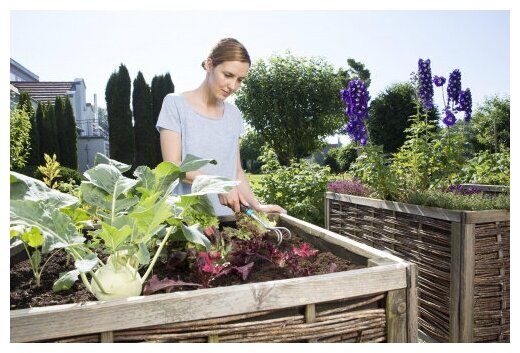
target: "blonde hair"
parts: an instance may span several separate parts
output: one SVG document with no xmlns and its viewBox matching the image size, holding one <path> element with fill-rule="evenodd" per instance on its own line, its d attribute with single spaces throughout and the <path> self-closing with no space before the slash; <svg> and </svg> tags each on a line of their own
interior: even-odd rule
<svg viewBox="0 0 520 353">
<path fill-rule="evenodd" d="M 208 56 L 212 61 L 214 68 L 223 62 L 228 61 L 235 61 L 246 62 L 251 66 L 251 61 L 248 53 L 245 47 L 237 40 L 233 38 L 224 38 L 217 42 L 211 50 Z M 206 59 L 202 62 L 202 66 L 205 70 Z"/>
</svg>

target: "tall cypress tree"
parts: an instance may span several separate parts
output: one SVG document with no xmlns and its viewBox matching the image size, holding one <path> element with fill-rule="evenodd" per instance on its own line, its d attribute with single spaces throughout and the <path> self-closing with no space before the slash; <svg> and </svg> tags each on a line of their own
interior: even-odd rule
<svg viewBox="0 0 520 353">
<path fill-rule="evenodd" d="M 158 118 L 161 109 L 163 100 L 166 95 L 170 93 L 174 93 L 175 89 L 170 74 L 166 73 L 165 75 L 154 76 L 152 80 L 151 88 L 152 100 L 152 108 L 153 122 L 154 128 Z M 159 134 L 155 128 L 156 161 L 158 163 L 162 161 L 162 155 L 160 145 L 160 138 Z"/>
<path fill-rule="evenodd" d="M 143 74 L 139 71 L 137 76 L 133 83 L 133 90 L 132 101 L 134 121 L 135 145 L 135 166 L 144 165 L 154 168 L 157 164 L 156 157 L 156 140 L 154 122 L 152 118 L 152 101 L 150 87 L 146 82 Z"/>
<path fill-rule="evenodd" d="M 63 130 L 64 120 L 64 103 L 62 97 L 56 96 L 54 103 L 54 115 L 56 135 L 56 144 L 58 152 L 57 158 L 61 165 L 63 165 L 63 155 L 66 151 L 67 146 L 63 142 L 64 137 L 65 133 Z"/>
<path fill-rule="evenodd" d="M 38 149 L 38 153 L 35 165 L 41 165 L 44 163 L 43 150 L 45 142 L 44 143 L 43 139 L 45 135 L 44 128 L 44 116 L 45 106 L 42 102 L 38 102 L 37 109 L 35 115 L 36 128 L 38 132 L 39 140 Z"/>
<path fill-rule="evenodd" d="M 132 120 L 132 114 L 130 108 L 130 95 L 131 83 L 128 71 L 124 64 L 121 64 L 118 71 L 113 73 L 108 80 L 105 92 L 105 98 L 107 106 L 107 112 L 109 124 L 109 133 L 110 155 L 111 158 L 130 165 L 134 163 L 134 140 Z"/>
<path fill-rule="evenodd" d="M 62 165 L 72 169 L 78 169 L 77 140 L 77 127 L 72 105 L 68 96 L 63 98 L 63 105 L 62 126 L 60 130 L 62 131 L 61 147 L 61 161 Z"/>
<path fill-rule="evenodd" d="M 39 165 L 40 160 L 40 151 L 39 146 L 40 142 L 38 126 L 37 127 L 35 112 L 33 107 L 31 101 L 29 94 L 25 91 L 21 91 L 17 108 L 22 109 L 28 113 L 30 118 L 31 123 L 30 138 L 30 150 L 29 155 L 27 161 L 27 165 L 31 165 L 34 166 Z"/>
<path fill-rule="evenodd" d="M 43 154 L 46 153 L 50 156 L 56 154 L 58 160 L 60 160 L 59 151 L 57 142 L 57 138 L 55 116 L 55 111 L 54 107 L 51 102 L 49 102 L 43 105 L 42 133 L 40 136 L 41 137 L 40 141 L 41 141 L 40 147 L 41 151 L 41 159 L 40 164 L 45 164 Z"/>
</svg>

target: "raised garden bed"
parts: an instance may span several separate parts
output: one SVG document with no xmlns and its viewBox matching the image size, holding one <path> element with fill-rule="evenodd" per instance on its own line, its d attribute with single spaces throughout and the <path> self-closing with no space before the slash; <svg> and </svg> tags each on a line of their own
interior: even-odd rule
<svg viewBox="0 0 520 353">
<path fill-rule="evenodd" d="M 319 249 L 326 249 L 357 264 L 367 266 L 359 269 L 313 276 L 231 286 L 135 297 L 105 302 L 88 302 L 36 308 L 11 310 L 10 335 L 11 342 L 59 341 L 64 342 L 130 342 L 143 341 L 166 342 L 355 342 L 417 342 L 417 307 L 415 266 L 394 256 L 348 239 L 321 228 L 286 215 L 282 215 L 279 222 Z"/>
<path fill-rule="evenodd" d="M 449 210 L 326 192 L 325 204 L 325 227 L 334 232 L 415 263 L 418 271 L 418 324 L 420 333 L 436 341 L 445 342 L 510 342 L 510 233 L 509 210 L 477 211 Z"/>
</svg>

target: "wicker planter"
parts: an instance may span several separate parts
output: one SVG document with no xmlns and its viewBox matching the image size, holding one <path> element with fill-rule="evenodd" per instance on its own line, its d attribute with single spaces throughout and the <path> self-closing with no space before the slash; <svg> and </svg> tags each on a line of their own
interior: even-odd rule
<svg viewBox="0 0 520 353">
<path fill-rule="evenodd" d="M 300 278 L 175 293 L 136 297 L 108 302 L 94 302 L 10 311 L 10 342 L 62 341 L 69 342 L 129 342 L 144 341 L 167 342 L 396 342 L 417 342 L 417 317 L 416 274 L 415 265 L 383 252 L 345 238 L 329 231 L 283 214 L 280 219 L 281 223 L 319 248 L 326 249 L 353 262 L 368 266 L 361 269 Z"/>
<path fill-rule="evenodd" d="M 510 342 L 510 233 L 509 210 L 481 211 L 464 211 L 427 207 L 327 192 L 325 202 L 325 228 L 417 264 L 419 313 L 418 322 L 420 333 L 441 342 Z"/>
</svg>

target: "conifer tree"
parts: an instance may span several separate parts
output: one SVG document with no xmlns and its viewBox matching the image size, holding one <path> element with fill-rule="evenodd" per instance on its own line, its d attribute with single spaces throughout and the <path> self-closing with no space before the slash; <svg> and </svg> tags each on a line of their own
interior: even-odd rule
<svg viewBox="0 0 520 353">
<path fill-rule="evenodd" d="M 77 140 L 77 127 L 72 105 L 68 96 L 63 98 L 63 110 L 61 132 L 62 130 L 61 139 L 61 147 L 60 151 L 61 155 L 61 164 L 66 167 L 73 169 L 78 169 Z"/>
<path fill-rule="evenodd" d="M 58 160 L 60 160 L 59 151 L 57 140 L 56 126 L 55 117 L 55 111 L 54 107 L 51 102 L 47 102 L 47 103 L 43 105 L 42 134 L 40 136 L 40 140 L 41 142 L 40 147 L 41 159 L 40 164 L 44 163 L 43 155 L 46 153 L 51 156 L 54 154 L 56 154 Z"/>
<path fill-rule="evenodd" d="M 33 107 L 31 101 L 29 94 L 25 91 L 21 91 L 17 108 L 26 111 L 29 115 L 31 124 L 30 135 L 30 150 L 29 155 L 27 159 L 27 165 L 32 165 L 34 166 L 39 165 L 40 159 L 39 153 L 40 151 L 39 146 L 40 142 L 38 126 L 37 127 L 35 112 Z"/>
<path fill-rule="evenodd" d="M 38 153 L 35 165 L 41 165 L 45 163 L 43 155 L 44 141 L 42 140 L 45 134 L 44 129 L 44 116 L 45 104 L 39 101 L 37 107 L 35 115 L 36 128 L 38 132 L 39 140 L 38 149 Z"/>
<path fill-rule="evenodd" d="M 146 165 L 153 169 L 157 165 L 156 156 L 156 147 L 155 125 L 152 116 L 152 101 L 150 87 L 146 82 L 143 74 L 139 71 L 137 76 L 133 82 L 133 89 L 132 102 L 134 121 L 135 147 L 135 166 Z"/>
<path fill-rule="evenodd" d="M 162 105 L 163 100 L 166 95 L 170 93 L 174 93 L 175 89 L 173 82 L 169 73 L 167 73 L 164 75 L 154 76 L 151 85 L 152 105 L 153 125 L 155 127 Z M 160 145 L 160 141 L 159 134 L 155 128 L 156 163 L 160 163 L 162 160 L 162 155 Z"/>
<path fill-rule="evenodd" d="M 63 153 L 67 147 L 63 143 L 64 133 L 63 129 L 64 111 L 64 103 L 62 97 L 56 96 L 54 103 L 54 114 L 56 137 L 56 143 L 58 151 L 57 158 L 61 165 L 63 165 Z"/>
<path fill-rule="evenodd" d="M 118 71 L 113 73 L 108 80 L 105 92 L 105 96 L 109 126 L 109 133 L 110 155 L 111 158 L 130 165 L 134 164 L 134 135 L 132 121 L 132 113 L 130 109 L 130 95 L 131 83 L 128 71 L 124 64 L 121 64 Z"/>
</svg>

